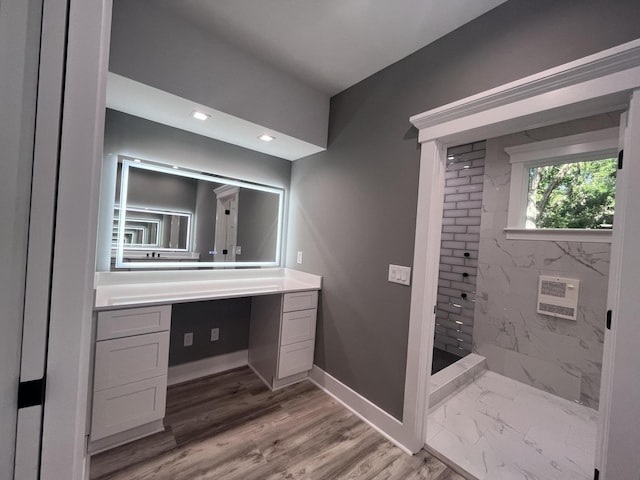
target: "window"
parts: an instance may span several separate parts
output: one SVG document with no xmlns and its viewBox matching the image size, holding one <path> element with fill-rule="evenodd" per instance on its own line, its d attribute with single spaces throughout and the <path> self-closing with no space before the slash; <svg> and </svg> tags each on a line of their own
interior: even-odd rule
<svg viewBox="0 0 640 480">
<path fill-rule="evenodd" d="M 507 239 L 530 239 L 535 238 L 555 240 L 598 241 L 609 242 L 613 222 L 615 199 L 615 179 L 617 168 L 618 129 L 614 128 L 507 148 L 511 164 L 511 177 Z"/>
</svg>

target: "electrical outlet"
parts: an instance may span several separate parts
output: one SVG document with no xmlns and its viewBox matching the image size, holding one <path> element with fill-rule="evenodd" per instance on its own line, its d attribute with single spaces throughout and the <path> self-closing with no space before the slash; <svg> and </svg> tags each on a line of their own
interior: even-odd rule
<svg viewBox="0 0 640 480">
<path fill-rule="evenodd" d="M 193 332 L 189 332 L 184 334 L 184 339 L 183 346 L 185 347 L 192 346 L 193 344 Z"/>
<path fill-rule="evenodd" d="M 211 341 L 218 341 L 219 339 L 219 328 L 212 328 L 211 331 Z"/>
<path fill-rule="evenodd" d="M 303 253 L 302 251 L 298 251 L 297 254 L 297 264 L 302 264 L 303 262 Z"/>
</svg>

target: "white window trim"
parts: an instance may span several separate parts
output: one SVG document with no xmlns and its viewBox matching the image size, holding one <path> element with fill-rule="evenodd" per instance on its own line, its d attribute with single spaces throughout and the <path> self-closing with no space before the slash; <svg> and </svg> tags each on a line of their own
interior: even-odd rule
<svg viewBox="0 0 640 480">
<path fill-rule="evenodd" d="M 611 158 L 617 156 L 618 150 L 618 127 L 548 140 L 505 148 L 505 152 L 509 155 L 511 170 L 509 203 L 507 227 L 504 229 L 507 239 L 522 240 L 540 240 L 594 242 L 611 242 L 611 230 L 579 229 L 533 229 L 525 227 L 525 213 L 527 205 L 528 183 L 528 170 L 534 166 L 542 166 L 596 159 L 597 158 Z"/>
</svg>

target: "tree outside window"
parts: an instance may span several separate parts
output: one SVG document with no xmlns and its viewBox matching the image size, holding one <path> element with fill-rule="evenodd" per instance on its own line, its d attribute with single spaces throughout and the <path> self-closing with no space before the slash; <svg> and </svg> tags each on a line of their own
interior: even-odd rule
<svg viewBox="0 0 640 480">
<path fill-rule="evenodd" d="M 526 228 L 595 229 L 612 229 L 615 201 L 615 185 L 617 161 L 613 158 L 599 160 L 587 161 L 533 167 L 529 169 L 529 183 L 526 212 Z"/>
</svg>

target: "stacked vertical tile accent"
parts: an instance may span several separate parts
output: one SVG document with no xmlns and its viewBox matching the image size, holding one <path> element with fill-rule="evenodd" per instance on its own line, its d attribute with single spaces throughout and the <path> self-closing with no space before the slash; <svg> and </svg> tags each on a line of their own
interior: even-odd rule
<svg viewBox="0 0 640 480">
<path fill-rule="evenodd" d="M 475 303 L 477 270 L 484 176 L 485 141 L 451 148 L 447 151 L 447 163 L 445 177 L 444 200 L 435 333 L 435 347 L 462 356 L 472 351 L 472 338 Z"/>
</svg>

